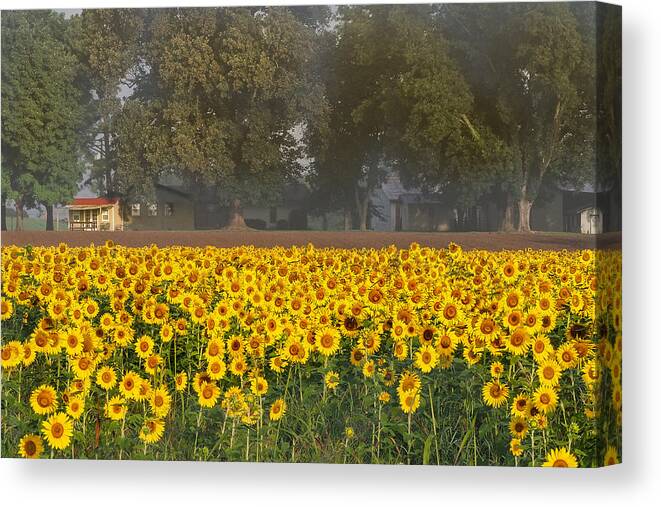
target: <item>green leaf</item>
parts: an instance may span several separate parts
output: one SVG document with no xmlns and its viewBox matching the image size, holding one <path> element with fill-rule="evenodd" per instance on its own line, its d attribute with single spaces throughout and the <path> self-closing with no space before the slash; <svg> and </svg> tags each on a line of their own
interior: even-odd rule
<svg viewBox="0 0 661 507">
<path fill-rule="evenodd" d="M 433 433 L 430 433 L 426 439 L 424 444 L 423 453 L 423 464 L 425 465 L 429 464 L 430 461 L 431 447 L 434 437 Z"/>
</svg>

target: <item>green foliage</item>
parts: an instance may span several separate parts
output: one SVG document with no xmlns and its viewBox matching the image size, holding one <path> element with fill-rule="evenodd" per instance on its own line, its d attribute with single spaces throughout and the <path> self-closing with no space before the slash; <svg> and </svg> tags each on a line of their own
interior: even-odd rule
<svg viewBox="0 0 661 507">
<path fill-rule="evenodd" d="M 447 32 L 485 123 L 504 147 L 507 161 L 495 184 L 511 196 L 530 204 L 536 199 L 542 184 L 561 183 L 579 186 L 594 177 L 593 142 L 595 127 L 594 99 L 595 77 L 593 56 L 589 50 L 594 43 L 594 16 L 587 12 L 578 17 L 565 4 L 517 4 L 494 5 L 448 5 L 441 7 L 437 19 Z M 527 215 L 524 207 L 520 210 L 523 217 L 520 228 L 527 229 Z"/>
<path fill-rule="evenodd" d="M 476 119 L 471 91 L 450 54 L 448 43 L 436 25 L 429 7 L 358 6 L 341 8 L 334 44 L 322 56 L 329 62 L 323 75 L 329 108 L 325 121 L 315 127 L 325 132 L 312 141 L 314 156 L 313 185 L 332 199 L 327 205 L 354 208 L 365 219 L 362 199 L 382 181 L 388 167 L 397 169 L 406 184 L 427 189 L 445 190 L 452 187 L 459 200 L 466 200 L 482 192 L 501 150 L 497 139 Z"/>
<path fill-rule="evenodd" d="M 21 207 L 39 203 L 50 205 L 67 201 L 75 194 L 82 171 L 81 156 L 81 138 L 87 94 L 78 87 L 81 69 L 69 43 L 68 22 L 60 15 L 47 11 L 14 11 L 2 15 L 2 98 L 4 105 L 2 109 L 2 133 L 3 189 L 5 196 L 18 201 Z"/>
<path fill-rule="evenodd" d="M 98 193 L 111 196 L 116 193 L 116 179 L 118 152 L 118 130 L 117 119 L 122 110 L 123 103 L 119 94 L 121 85 L 125 87 L 124 92 L 134 85 L 133 80 L 139 66 L 139 52 L 143 23 L 141 12 L 135 9 L 89 9 L 71 19 L 75 35 L 74 40 L 77 56 L 85 69 L 85 85 L 95 98 L 89 111 L 88 126 L 86 132 L 91 171 L 88 181 Z"/>
<path fill-rule="evenodd" d="M 308 114 L 314 107 L 313 88 L 306 74 L 314 31 L 285 9 L 269 8 L 261 10 L 239 9 L 176 9 L 151 12 L 146 16 L 148 40 L 144 48 L 144 70 L 137 80 L 136 94 L 127 100 L 125 116 L 139 119 L 143 140 L 139 142 L 131 135 L 121 135 L 120 142 L 122 149 L 119 171 L 127 176 L 144 167 L 153 178 L 161 171 L 175 170 L 195 181 L 218 184 L 223 189 L 222 200 L 237 198 L 249 202 L 273 200 L 273 190 L 298 173 L 303 152 L 296 130 L 302 128 Z M 127 129 L 133 120 L 127 119 Z"/>
</svg>

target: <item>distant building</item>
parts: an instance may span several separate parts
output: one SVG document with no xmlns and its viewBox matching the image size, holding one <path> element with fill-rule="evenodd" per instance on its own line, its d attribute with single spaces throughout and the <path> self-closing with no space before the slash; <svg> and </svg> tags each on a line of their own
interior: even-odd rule
<svg viewBox="0 0 661 507">
<path fill-rule="evenodd" d="M 442 195 L 437 193 L 423 193 L 417 190 L 405 189 L 396 173 L 390 173 L 380 187 L 374 190 L 370 198 L 370 204 L 373 212 L 370 222 L 371 229 L 379 231 L 447 231 L 454 230 L 457 218 L 455 210 L 445 202 Z"/>
<path fill-rule="evenodd" d="M 191 230 L 195 229 L 194 199 L 190 191 L 181 185 L 171 185 L 157 184 L 155 187 L 154 200 L 142 202 L 129 202 L 124 208 L 124 213 L 126 217 L 126 229 L 131 230 Z"/>
<path fill-rule="evenodd" d="M 95 198 L 77 198 L 68 206 L 69 230 L 191 230 L 219 229 L 228 224 L 230 211 L 219 198 L 218 188 L 205 186 L 188 186 L 175 176 L 161 178 L 156 186 L 152 200 L 125 202 L 120 203 L 118 199 Z M 391 172 L 379 187 L 370 193 L 368 229 L 378 231 L 410 231 L 433 232 L 458 231 L 499 231 L 503 212 L 492 200 L 463 210 L 454 206 L 451 199 L 437 191 L 424 192 L 404 187 L 397 173 Z M 571 190 L 548 186 L 540 193 L 531 210 L 531 228 L 538 231 L 596 234 L 616 229 L 617 211 L 610 204 L 613 200 L 608 192 L 596 192 L 589 188 Z M 286 185 L 280 194 L 268 204 L 252 204 L 243 206 L 243 217 L 250 228 L 266 230 L 300 230 L 313 229 L 336 230 L 344 228 L 344 215 L 335 210 L 319 215 L 309 214 L 310 192 L 306 184 L 295 182 Z"/>
<path fill-rule="evenodd" d="M 228 224 L 230 208 L 219 201 L 217 189 L 210 187 L 198 187 L 186 186 L 178 178 L 170 177 L 161 180 L 155 187 L 154 199 L 150 201 L 127 203 L 124 209 L 125 217 L 125 228 L 132 230 L 200 230 L 219 229 Z M 287 184 L 275 201 L 266 205 L 247 205 L 243 207 L 243 216 L 248 226 L 257 229 L 265 229 L 304 230 L 308 228 L 307 214 L 305 210 L 305 204 L 309 196 L 309 191 L 305 185 L 298 183 Z"/>
<path fill-rule="evenodd" d="M 83 197 L 79 198 L 75 198 L 73 202 L 66 206 L 68 210 L 68 221 L 70 230 L 95 231 L 114 231 L 123 229 L 123 221 L 121 212 L 119 199 L 114 198 L 112 199 L 97 197 Z"/>
<path fill-rule="evenodd" d="M 453 207 L 441 192 L 422 192 L 416 189 L 406 189 L 402 184 L 397 174 L 393 172 L 389 174 L 381 186 L 373 191 L 370 199 L 371 213 L 369 229 L 380 231 L 450 231 L 464 230 L 475 231 L 499 231 L 502 211 L 492 201 L 461 210 Z M 617 230 L 615 218 L 608 215 L 616 215 L 617 210 L 612 210 L 610 194 L 606 191 L 595 191 L 589 187 L 578 190 L 550 187 L 543 190 L 542 194 L 535 202 L 531 211 L 531 226 L 533 230 L 552 232 L 570 232 L 586 234 L 599 234 L 607 230 Z"/>
</svg>

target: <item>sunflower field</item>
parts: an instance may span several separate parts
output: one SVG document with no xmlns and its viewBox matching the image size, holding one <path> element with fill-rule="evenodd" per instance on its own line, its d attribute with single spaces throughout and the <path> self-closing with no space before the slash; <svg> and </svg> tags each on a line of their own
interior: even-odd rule
<svg viewBox="0 0 661 507">
<path fill-rule="evenodd" d="M 128 248 L 108 242 L 102 247 L 2 247 L 2 457 L 360 463 L 593 467 L 617 463 L 621 460 L 622 389 L 621 254 L 616 251 L 572 250 L 463 251 L 457 244 L 438 250 L 413 244 L 407 249 L 339 249 L 307 247 L 235 248 L 156 247 Z"/>
</svg>

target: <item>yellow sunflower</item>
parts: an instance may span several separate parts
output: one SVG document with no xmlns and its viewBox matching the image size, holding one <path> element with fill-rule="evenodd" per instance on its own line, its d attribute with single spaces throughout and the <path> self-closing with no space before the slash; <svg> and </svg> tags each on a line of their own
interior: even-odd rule
<svg viewBox="0 0 661 507">
<path fill-rule="evenodd" d="M 218 356 L 213 356 L 208 362 L 206 370 L 212 380 L 218 380 L 222 379 L 225 375 L 227 370 L 227 366 L 225 362 Z M 233 362 L 237 360 L 235 357 L 232 362 L 235 364 L 235 371 L 236 369 L 236 363 Z"/>
<path fill-rule="evenodd" d="M 523 355 L 528 351 L 530 344 L 530 336 L 527 330 L 523 327 L 518 327 L 513 330 L 505 340 L 505 346 L 509 352 L 515 355 Z"/>
<path fill-rule="evenodd" d="M 517 438 L 513 438 L 510 443 L 510 451 L 512 455 L 516 457 L 520 457 L 523 453 L 523 448 L 521 444 L 521 440 Z"/>
<path fill-rule="evenodd" d="M 274 421 L 278 421 L 285 415 L 287 408 L 286 402 L 282 398 L 278 398 L 270 407 L 269 416 L 270 420 Z"/>
<path fill-rule="evenodd" d="M 125 400 L 120 396 L 115 396 L 109 399 L 105 406 L 105 414 L 108 418 L 116 421 L 121 420 L 124 418 L 127 412 L 127 408 Z"/>
<path fill-rule="evenodd" d="M 154 415 L 158 418 L 164 418 L 168 413 L 171 406 L 171 396 L 165 386 L 161 386 L 151 391 L 151 396 L 149 400 L 150 407 Z"/>
<path fill-rule="evenodd" d="M 18 452 L 21 457 L 31 459 L 36 459 L 40 458 L 40 456 L 44 449 L 42 438 L 38 436 L 33 434 L 28 434 L 21 438 L 19 445 L 19 450 Z"/>
<path fill-rule="evenodd" d="M 539 365 L 537 372 L 540 383 L 544 386 L 550 387 L 554 387 L 558 385 L 560 381 L 561 373 L 562 375 L 561 369 L 557 362 L 552 359 L 546 360 Z"/>
<path fill-rule="evenodd" d="M 618 454 L 617 452 L 617 448 L 611 445 L 609 445 L 604 456 L 604 466 L 608 466 L 612 465 L 619 464 Z"/>
<path fill-rule="evenodd" d="M 557 448 L 552 450 L 547 454 L 546 459 L 542 466 L 545 467 L 552 467 L 575 468 L 579 465 L 576 456 L 563 447 L 561 448 Z"/>
<path fill-rule="evenodd" d="M 328 371 L 325 375 L 324 380 L 325 384 L 328 389 L 333 390 L 339 385 L 340 377 L 338 373 L 334 371 Z"/>
<path fill-rule="evenodd" d="M 117 381 L 117 376 L 114 369 L 109 366 L 102 366 L 98 371 L 96 377 L 96 381 L 99 386 L 103 389 L 107 391 L 111 389 L 116 385 Z"/>
<path fill-rule="evenodd" d="M 41 385 L 32 392 L 30 398 L 30 403 L 34 412 L 39 415 L 46 415 L 54 413 L 58 407 L 58 403 L 56 391 L 52 386 L 46 385 Z"/>
<path fill-rule="evenodd" d="M 185 390 L 187 385 L 188 379 L 187 373 L 185 372 L 179 372 L 175 377 L 175 387 L 176 391 L 181 392 Z"/>
<path fill-rule="evenodd" d="M 67 402 L 67 407 L 66 411 L 69 416 L 74 419 L 79 419 L 84 411 L 85 404 L 85 400 L 83 397 L 75 396 L 70 396 Z"/>
<path fill-rule="evenodd" d="M 509 395 L 509 389 L 507 385 L 496 380 L 492 380 L 483 385 L 482 394 L 483 400 L 489 407 L 497 408 L 506 403 Z"/>
<path fill-rule="evenodd" d="M 528 425 L 527 420 L 520 416 L 516 416 L 511 419 L 509 427 L 511 435 L 516 438 L 523 439 L 528 431 Z"/>
<path fill-rule="evenodd" d="M 335 328 L 329 327 L 325 327 L 318 332 L 316 336 L 316 343 L 317 349 L 323 356 L 330 356 L 336 353 L 340 346 L 340 333 Z"/>
<path fill-rule="evenodd" d="M 164 423 L 162 419 L 154 418 L 150 418 L 145 421 L 138 435 L 139 439 L 148 444 L 156 443 L 160 440 L 164 432 L 165 427 Z"/>
<path fill-rule="evenodd" d="M 425 344 L 418 349 L 415 354 L 415 366 L 419 369 L 424 373 L 429 373 L 438 363 L 439 358 L 437 353 L 435 349 L 431 345 Z"/>
<path fill-rule="evenodd" d="M 420 404 L 420 395 L 419 390 L 415 389 L 399 393 L 399 398 L 400 406 L 403 412 L 407 414 L 412 414 L 419 408 Z"/>
<path fill-rule="evenodd" d="M 268 386 L 269 388 L 268 382 L 264 377 L 258 376 L 251 379 L 251 392 L 256 396 L 261 396 L 265 395 L 268 391 Z"/>
<path fill-rule="evenodd" d="M 212 381 L 208 382 L 203 381 L 200 387 L 198 394 L 198 401 L 201 406 L 207 408 L 213 408 L 216 404 L 220 395 L 220 390 L 216 384 L 216 383 Z"/>
<path fill-rule="evenodd" d="M 551 412 L 555 409 L 558 400 L 558 396 L 555 390 L 551 387 L 541 386 L 535 391 L 534 396 L 534 405 L 540 412 L 545 413 Z"/>
<path fill-rule="evenodd" d="M 578 356 L 577 352 L 572 343 L 564 343 L 557 349 L 556 354 L 556 359 L 559 365 L 563 371 L 577 366 L 578 362 Z"/>
<path fill-rule="evenodd" d="M 50 416 L 47 420 L 42 422 L 42 432 L 50 447 L 54 449 L 62 450 L 69 446 L 73 432 L 73 423 L 65 413 L 58 413 Z"/>
</svg>

